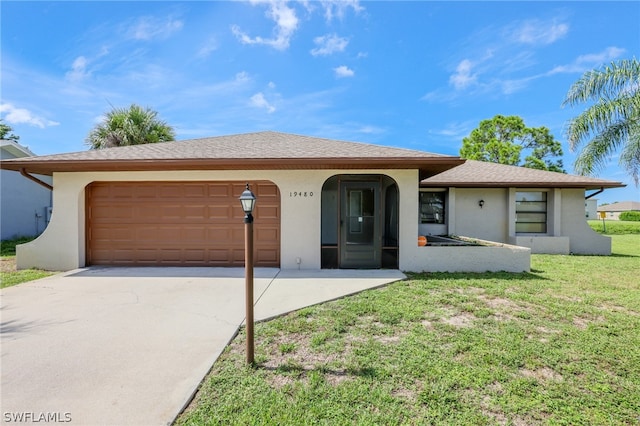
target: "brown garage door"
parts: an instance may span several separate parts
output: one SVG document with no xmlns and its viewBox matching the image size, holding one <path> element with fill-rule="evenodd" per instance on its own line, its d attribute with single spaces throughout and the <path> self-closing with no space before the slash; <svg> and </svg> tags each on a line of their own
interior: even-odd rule
<svg viewBox="0 0 640 426">
<path fill-rule="evenodd" d="M 96 182 L 88 185 L 86 193 L 87 241 L 87 265 L 244 266 L 244 234 L 243 213 L 238 198 L 245 188 L 245 182 Z M 254 213 L 255 266 L 280 267 L 280 196 L 277 186 L 270 182 L 251 182 L 251 189 L 258 199 Z"/>
</svg>

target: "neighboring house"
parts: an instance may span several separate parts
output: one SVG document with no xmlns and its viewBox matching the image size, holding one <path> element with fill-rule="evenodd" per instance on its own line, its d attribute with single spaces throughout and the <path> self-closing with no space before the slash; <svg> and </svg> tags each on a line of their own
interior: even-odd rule
<svg viewBox="0 0 640 426">
<path fill-rule="evenodd" d="M 47 225 L 51 206 L 51 191 L 39 184 L 15 172 L 4 170 L 0 172 L 0 239 L 5 240 L 25 236 L 29 237 L 38 235 L 43 232 Z M 0 140 L 0 159 L 3 163 L 5 160 L 36 156 L 28 148 L 19 144 L 12 140 Z M 51 183 L 51 176 L 37 176 L 37 178 L 49 184 Z"/>
<path fill-rule="evenodd" d="M 605 212 L 605 218 L 612 220 L 619 220 L 620 213 L 627 211 L 640 211 L 640 202 L 634 201 L 625 201 L 599 206 L 597 209 L 598 213 Z"/>
<path fill-rule="evenodd" d="M 46 232 L 35 241 L 18 247 L 18 268 L 35 267 L 64 270 L 93 265 L 127 265 L 240 266 L 244 265 L 243 215 L 238 198 L 248 182 L 257 199 L 255 214 L 255 265 L 291 269 L 348 268 L 397 268 L 407 271 L 529 271 L 531 247 L 536 251 L 610 254 L 611 240 L 591 231 L 584 218 L 584 190 L 624 186 L 616 182 L 464 160 L 460 158 L 412 150 L 273 132 L 253 133 L 53 155 L 3 162 L 1 168 L 53 175 L 55 213 Z M 418 236 L 457 235 L 493 241 L 500 244 L 467 246 L 436 245 L 418 246 Z"/>
<path fill-rule="evenodd" d="M 587 220 L 595 220 L 599 219 L 599 217 L 597 211 L 597 203 L 598 199 L 590 198 L 585 200 L 585 216 Z"/>
</svg>

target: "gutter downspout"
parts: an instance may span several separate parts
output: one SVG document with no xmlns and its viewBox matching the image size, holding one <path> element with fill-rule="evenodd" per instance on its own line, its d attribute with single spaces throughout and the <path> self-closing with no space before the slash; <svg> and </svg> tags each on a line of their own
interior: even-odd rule
<svg viewBox="0 0 640 426">
<path fill-rule="evenodd" d="M 53 186 L 52 186 L 45 182 L 28 173 L 27 173 L 25 168 L 21 168 L 19 173 L 23 176 L 44 187 L 51 191 L 53 190 Z"/>
<path fill-rule="evenodd" d="M 585 197 L 585 200 L 587 200 L 601 193 L 605 190 L 604 187 L 601 187 L 600 190 L 597 191 Z"/>
</svg>

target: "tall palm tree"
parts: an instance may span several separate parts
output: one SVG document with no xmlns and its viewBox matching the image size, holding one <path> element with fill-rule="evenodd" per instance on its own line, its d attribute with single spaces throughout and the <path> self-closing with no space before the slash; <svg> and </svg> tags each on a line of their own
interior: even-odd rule
<svg viewBox="0 0 640 426">
<path fill-rule="evenodd" d="M 145 109 L 133 103 L 129 108 L 115 108 L 105 114 L 103 121 L 91 130 L 84 142 L 92 149 L 99 149 L 120 146 L 165 142 L 175 140 L 175 130 L 163 121 L 157 118 L 157 113 L 149 108 Z"/>
<path fill-rule="evenodd" d="M 583 175 L 593 174 L 602 168 L 606 162 L 615 152 L 620 151 L 619 164 L 630 173 L 637 187 L 640 176 L 640 62 L 634 58 L 619 61 L 595 70 L 588 71 L 576 82 L 572 85 L 562 105 L 575 105 L 579 103 L 594 102 L 585 111 L 567 123 L 566 132 L 571 150 L 575 151 L 584 144 L 579 152 L 574 165 L 576 172 Z"/>
</svg>

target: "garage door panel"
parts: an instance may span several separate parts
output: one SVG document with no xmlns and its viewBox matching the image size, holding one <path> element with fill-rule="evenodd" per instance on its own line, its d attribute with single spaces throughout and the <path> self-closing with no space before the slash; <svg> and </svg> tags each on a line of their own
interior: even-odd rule
<svg viewBox="0 0 640 426">
<path fill-rule="evenodd" d="M 215 220 L 221 220 L 228 221 L 230 214 L 230 206 L 226 205 L 210 205 L 208 208 L 208 219 Z"/>
<path fill-rule="evenodd" d="M 277 250 L 271 249 L 265 249 L 261 250 L 258 250 L 255 256 L 254 260 L 256 264 L 275 262 L 279 260 L 279 254 Z"/>
<path fill-rule="evenodd" d="M 277 239 L 278 235 L 279 229 L 275 227 L 270 228 L 263 228 L 254 230 L 255 244 L 258 245 L 270 245 L 273 240 Z"/>
<path fill-rule="evenodd" d="M 93 227 L 91 230 L 91 236 L 94 242 L 107 242 L 114 241 L 112 242 L 121 241 L 133 241 L 130 229 L 128 228 L 116 228 L 110 227 L 106 228 L 98 227 Z"/>
<path fill-rule="evenodd" d="M 118 186 L 118 191 L 121 197 L 125 197 L 126 192 L 127 188 L 131 192 L 128 198 L 143 199 L 150 199 L 152 200 L 158 197 L 157 196 L 158 189 L 159 188 L 145 185 L 134 184 L 129 188 Z"/>
<path fill-rule="evenodd" d="M 190 185 L 192 184 L 182 184 L 184 197 L 189 198 L 203 199 L 207 194 L 207 189 L 204 185 L 198 184 Z"/>
<path fill-rule="evenodd" d="M 265 220 L 272 219 L 278 219 L 279 217 L 279 208 L 276 206 L 257 206 L 255 209 L 256 215 L 259 215 L 261 219 Z"/>
<path fill-rule="evenodd" d="M 92 184 L 87 189 L 87 264 L 123 265 L 244 266 L 244 233 L 243 214 L 238 198 L 245 188 L 245 182 L 101 182 Z M 258 207 L 255 211 L 254 235 L 255 239 L 254 263 L 258 266 L 280 266 L 280 246 L 279 191 L 273 183 L 251 184 L 252 189 L 258 198 Z"/>
</svg>

